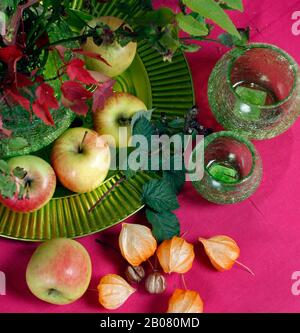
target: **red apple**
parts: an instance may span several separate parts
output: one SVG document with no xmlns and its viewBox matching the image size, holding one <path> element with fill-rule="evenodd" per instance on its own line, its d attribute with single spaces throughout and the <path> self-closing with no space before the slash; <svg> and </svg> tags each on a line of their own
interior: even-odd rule
<svg viewBox="0 0 300 333">
<path fill-rule="evenodd" d="M 11 158 L 8 162 L 9 167 L 13 170 L 17 167 L 23 168 L 27 173 L 24 179 L 21 180 L 25 186 L 26 189 L 23 198 L 19 198 L 19 191 L 11 198 L 5 198 L 0 196 L 0 202 L 11 210 L 24 213 L 32 212 L 38 210 L 48 203 L 53 196 L 56 186 L 56 175 L 50 164 L 38 157 L 29 155 L 27 156 L 23 156 Z"/>
<path fill-rule="evenodd" d="M 73 128 L 66 131 L 55 143 L 52 151 L 51 158 L 53 167 L 61 183 L 68 189 L 77 193 L 83 193 L 91 191 L 100 186 L 107 176 L 110 166 L 110 150 L 108 144 L 104 141 L 102 137 L 92 130 L 84 128 Z"/>
<path fill-rule="evenodd" d="M 38 247 L 29 261 L 26 272 L 26 278 L 27 284 L 32 293 L 38 298 L 47 302 L 60 305 L 72 303 L 81 297 L 85 292 L 89 285 L 91 277 L 91 262 L 89 254 L 83 246 L 75 240 L 60 238 L 47 241 Z"/>
</svg>

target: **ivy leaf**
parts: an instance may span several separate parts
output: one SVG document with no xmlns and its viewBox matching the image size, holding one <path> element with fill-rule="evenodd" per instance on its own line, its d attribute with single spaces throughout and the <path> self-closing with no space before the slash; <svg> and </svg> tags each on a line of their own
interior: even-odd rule
<svg viewBox="0 0 300 333">
<path fill-rule="evenodd" d="M 220 5 L 222 8 L 227 9 L 235 9 L 241 11 L 242 13 L 244 9 L 242 0 L 224 0 Z"/>
<path fill-rule="evenodd" d="M 156 212 L 150 209 L 146 209 L 146 215 L 147 219 L 152 226 L 153 227 L 152 231 L 154 235 L 158 242 L 171 239 L 171 238 L 180 234 L 180 225 L 177 217 L 174 213 L 166 211 L 160 212 Z"/>
<path fill-rule="evenodd" d="M 183 0 L 183 3 L 190 8 L 190 9 L 204 17 L 212 20 L 226 31 L 235 36 L 239 38 L 239 33 L 233 23 L 229 17 L 220 6 L 218 3 L 213 0 Z"/>
<path fill-rule="evenodd" d="M 178 15 L 177 13 L 176 19 L 180 28 L 187 33 L 193 36 L 207 36 L 209 32 L 208 28 L 204 22 L 200 22 L 191 15 L 184 15 L 183 13 L 179 13 Z"/>
<path fill-rule="evenodd" d="M 227 33 L 224 33 L 218 36 L 218 38 L 222 44 L 229 47 L 238 46 L 242 46 L 246 45 L 249 41 L 250 37 L 250 28 L 248 27 L 245 29 L 238 29 L 238 30 L 240 34 L 241 38 L 238 38 Z"/>
<path fill-rule="evenodd" d="M 113 87 L 115 83 L 115 81 L 113 80 L 109 80 L 105 82 L 101 84 L 100 84 L 96 90 L 93 95 L 93 104 L 92 108 L 93 112 L 96 112 L 98 108 L 99 110 L 103 109 L 106 101 L 113 93 Z"/>
<path fill-rule="evenodd" d="M 175 210 L 179 208 L 179 204 L 175 193 L 171 185 L 164 180 L 154 179 L 144 184 L 143 188 L 142 201 L 148 206 L 158 212 L 171 211 Z"/>
<path fill-rule="evenodd" d="M 84 61 L 78 58 L 73 58 L 67 65 L 67 73 L 70 79 L 73 81 L 77 80 L 87 85 L 94 84 L 98 83 L 84 67 L 85 65 Z"/>
<path fill-rule="evenodd" d="M 145 136 L 148 142 L 151 142 L 151 137 L 154 133 L 154 128 L 150 121 L 144 116 L 142 116 L 135 122 L 132 130 L 132 134 L 135 135 L 141 135 Z"/>
</svg>

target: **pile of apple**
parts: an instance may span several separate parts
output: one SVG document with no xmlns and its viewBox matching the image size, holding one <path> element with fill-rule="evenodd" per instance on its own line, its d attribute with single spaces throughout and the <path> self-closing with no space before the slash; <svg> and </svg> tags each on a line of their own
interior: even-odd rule
<svg viewBox="0 0 300 333">
<path fill-rule="evenodd" d="M 113 138 L 117 147 L 127 145 L 130 137 L 130 120 L 135 113 L 146 109 L 145 104 L 136 97 L 127 93 L 115 93 L 107 99 L 103 109 L 98 109 L 94 115 L 94 130 L 83 128 L 72 128 L 66 131 L 54 144 L 51 155 L 51 165 L 39 157 L 30 155 L 12 158 L 7 162 L 12 170 L 18 166 L 26 171 L 26 175 L 22 181 L 26 189 L 24 195 L 20 198 L 18 189 L 13 198 L 5 198 L 0 196 L 0 202 L 11 210 L 23 213 L 33 212 L 41 208 L 49 202 L 53 196 L 55 191 L 57 180 L 66 188 L 75 193 L 84 193 L 92 191 L 101 185 L 108 173 L 111 159 L 110 146 L 107 139 L 108 135 Z M 97 52 L 109 62 L 110 66 L 95 59 L 87 58 L 86 62 L 89 69 L 103 74 L 110 77 L 116 77 L 125 71 L 131 64 L 136 54 L 137 47 L 136 43 L 131 42 L 123 48 L 118 42 L 108 45 L 97 46 L 90 37 L 82 46 L 85 51 Z M 101 17 L 90 22 L 90 26 L 95 26 L 100 22 L 107 24 L 113 31 L 124 25 L 123 21 L 114 17 Z M 119 130 L 121 126 L 127 127 L 128 138 L 121 142 L 119 136 Z"/>
<path fill-rule="evenodd" d="M 0 197 L 0 202 L 12 210 L 24 213 L 32 212 L 41 208 L 49 202 L 54 194 L 57 180 L 66 188 L 77 193 L 83 193 L 91 191 L 98 187 L 105 179 L 109 170 L 111 157 L 110 146 L 104 136 L 110 135 L 114 138 L 117 147 L 123 145 L 119 140 L 119 126 L 126 126 L 130 134 L 130 120 L 136 112 L 146 110 L 146 106 L 138 98 L 127 93 L 115 93 L 106 100 L 105 107 L 94 114 L 94 130 L 83 128 L 72 128 L 66 131 L 54 144 L 51 154 L 51 165 L 37 156 L 24 156 L 11 158 L 8 163 L 12 170 L 18 166 L 27 172 L 23 180 L 26 190 L 24 196 L 20 199 L 18 189 L 13 198 Z M 37 248 L 27 267 L 26 280 L 29 288 L 36 297 L 53 304 L 69 304 L 82 296 L 88 287 L 91 277 L 91 260 L 85 248 L 76 241 L 68 239 L 54 239 L 44 243 Z M 109 62 L 110 66 L 98 61 L 87 59 L 89 69 L 100 72 L 113 78 L 125 71 L 131 64 L 135 56 L 137 47 L 136 43 L 130 43 L 123 48 L 116 42 L 109 46 L 96 46 L 89 38 L 83 48 L 87 51 L 97 52 Z M 124 22 L 112 17 L 104 17 L 91 22 L 90 25 L 95 25 L 100 21 L 106 23 L 113 29 L 118 29 Z"/>
</svg>

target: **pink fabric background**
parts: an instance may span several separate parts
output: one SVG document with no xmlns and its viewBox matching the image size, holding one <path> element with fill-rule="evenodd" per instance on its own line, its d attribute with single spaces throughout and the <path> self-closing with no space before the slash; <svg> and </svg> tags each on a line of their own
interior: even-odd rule
<svg viewBox="0 0 300 333">
<path fill-rule="evenodd" d="M 272 140 L 259 142 L 254 142 L 264 161 L 264 176 L 262 185 L 251 199 L 239 204 L 228 206 L 218 206 L 207 202 L 198 195 L 191 185 L 187 184 L 179 199 L 181 206 L 177 213 L 187 240 L 196 244 L 196 259 L 192 269 L 186 276 L 186 281 L 189 288 L 199 291 L 205 303 L 205 312 L 300 312 L 300 296 L 293 296 L 291 292 L 292 281 L 291 276 L 294 271 L 300 271 L 300 154 L 300 120 L 288 132 Z M 0 312 L 104 312 L 97 301 L 97 293 L 92 290 L 87 291 L 83 298 L 71 305 L 60 307 L 41 302 L 29 293 L 25 281 L 25 271 L 27 263 L 37 244 L 0 239 L 0 270 L 7 274 L 7 296 L 0 296 Z M 245 0 L 245 13 L 233 13 L 234 20 L 240 28 L 250 25 L 252 41 L 261 41 L 276 44 L 286 50 L 300 62 L 300 37 L 293 36 L 291 29 L 293 22 L 291 18 L 293 12 L 300 9 L 300 1 L 294 0 L 285 1 L 277 0 Z M 239 243 L 241 250 L 240 260 L 251 268 L 257 276 L 252 276 L 236 266 L 230 272 L 218 273 L 210 265 L 197 241 L 198 236 L 210 237 L 217 234 L 226 234 L 233 237 Z M 207 105 L 207 85 L 208 77 L 214 65 L 226 49 L 217 45 L 207 43 L 199 53 L 187 55 L 192 70 L 198 103 L 203 111 L 202 118 L 206 125 L 217 127 Z M 93 264 L 93 275 L 90 288 L 95 289 L 101 276 L 108 273 L 122 274 L 124 270 L 121 261 L 115 253 L 96 244 L 95 239 L 99 237 L 107 241 L 116 241 L 120 225 L 100 234 L 83 238 L 79 240 L 90 252 Z M 142 288 L 134 295 L 117 311 L 122 312 L 165 312 L 168 299 L 174 288 L 182 286 L 179 276 L 173 275 L 168 278 L 168 290 L 163 296 L 149 296 Z M 128 220 L 131 222 L 144 223 L 146 219 L 142 213 Z M 156 5 L 172 5 L 176 1 L 155 1 Z"/>
</svg>

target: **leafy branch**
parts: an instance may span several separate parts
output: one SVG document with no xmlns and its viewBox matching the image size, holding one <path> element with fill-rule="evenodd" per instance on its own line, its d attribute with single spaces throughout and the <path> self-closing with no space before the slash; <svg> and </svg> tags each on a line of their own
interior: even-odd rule
<svg viewBox="0 0 300 333">
<path fill-rule="evenodd" d="M 17 192 L 20 198 L 27 195 L 26 190 L 26 183 L 24 180 L 27 174 L 25 170 L 21 168 L 17 167 L 12 170 L 11 169 L 8 164 L 4 160 L 0 160 L 0 195 L 3 197 L 8 198 L 12 198 Z"/>
</svg>

